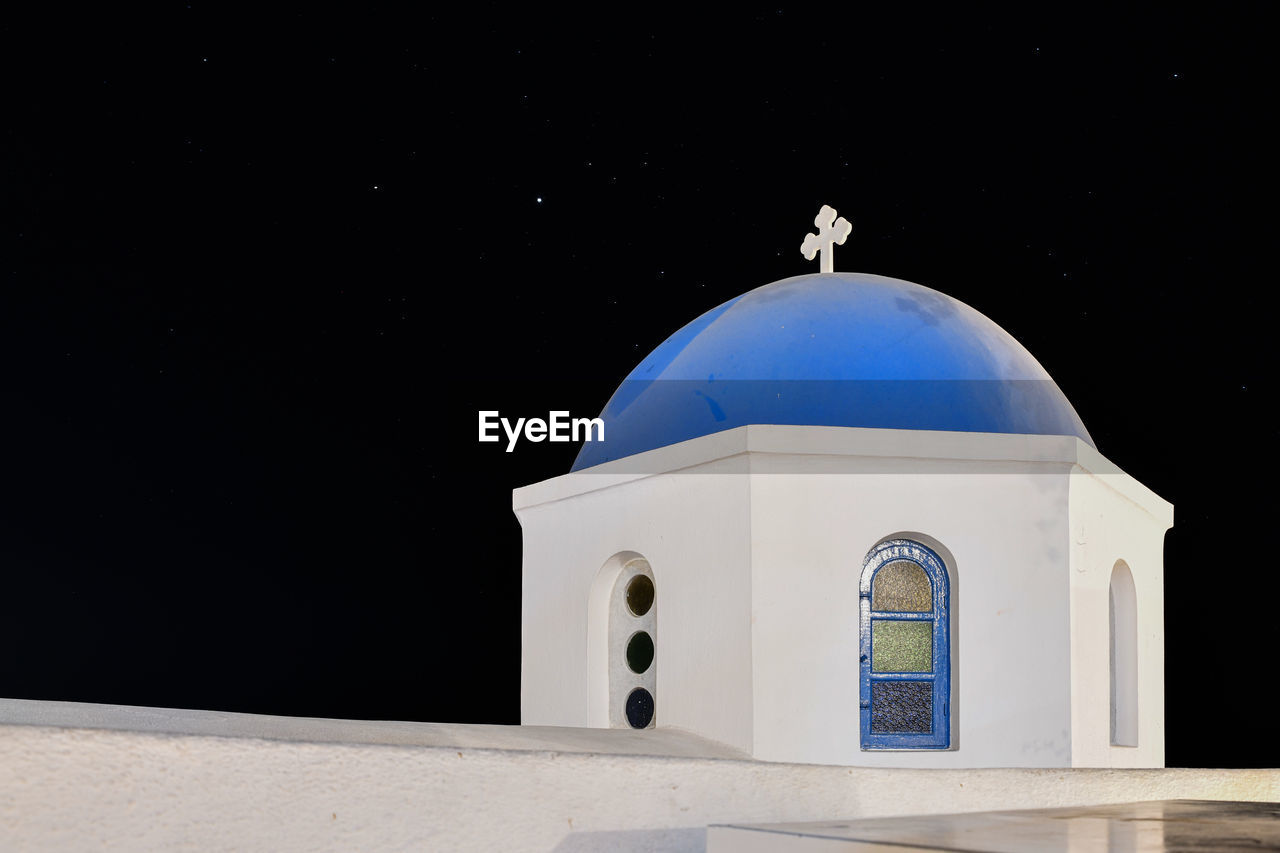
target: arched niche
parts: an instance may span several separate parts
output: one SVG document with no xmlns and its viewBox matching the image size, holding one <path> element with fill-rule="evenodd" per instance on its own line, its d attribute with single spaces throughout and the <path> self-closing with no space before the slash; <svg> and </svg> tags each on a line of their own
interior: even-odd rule
<svg viewBox="0 0 1280 853">
<path fill-rule="evenodd" d="M 1137 747 L 1138 743 L 1138 659 L 1137 602 L 1136 589 L 1131 571 L 1124 560 L 1116 561 L 1112 571 L 1108 592 L 1110 695 L 1110 741 L 1113 746 Z"/>
<path fill-rule="evenodd" d="M 650 728 L 657 723 L 657 583 L 650 563 L 638 552 L 622 551 L 607 559 L 594 578 L 588 602 L 588 722 L 595 727 Z"/>
</svg>

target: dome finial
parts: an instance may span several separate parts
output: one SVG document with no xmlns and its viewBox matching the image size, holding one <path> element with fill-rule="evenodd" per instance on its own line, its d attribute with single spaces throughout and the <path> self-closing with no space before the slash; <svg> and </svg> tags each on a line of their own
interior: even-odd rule
<svg viewBox="0 0 1280 853">
<path fill-rule="evenodd" d="M 807 260 L 812 260 L 815 254 L 820 254 L 820 273 L 833 273 L 834 245 L 842 245 L 853 229 L 851 223 L 843 217 L 836 219 L 837 211 L 829 205 L 823 205 L 814 221 L 819 230 L 817 234 L 811 233 L 807 234 L 801 246 L 801 251 Z"/>
</svg>

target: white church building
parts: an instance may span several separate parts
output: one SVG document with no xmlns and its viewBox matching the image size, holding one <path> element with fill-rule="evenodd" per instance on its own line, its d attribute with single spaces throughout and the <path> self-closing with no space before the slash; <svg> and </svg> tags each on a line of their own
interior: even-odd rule
<svg viewBox="0 0 1280 853">
<path fill-rule="evenodd" d="M 316 850 L 793 851 L 892 849 L 1136 850 L 1201 848 L 1280 844 L 1276 808 L 1251 804 L 1280 801 L 1280 770 L 1164 769 L 1163 543 L 1173 507 L 1102 457 L 1070 403 L 1033 356 L 989 318 L 941 292 L 889 277 L 833 272 L 831 250 L 851 228 L 825 206 L 802 250 L 821 271 L 759 286 L 687 323 L 638 364 L 603 409 L 604 439 L 585 443 L 570 473 L 514 490 L 513 505 L 523 531 L 521 726 L 315 719 L 0 698 L 0 850 Z"/>
<path fill-rule="evenodd" d="M 690 321 L 639 363 L 603 409 L 604 441 L 585 443 L 571 473 L 514 491 L 514 507 L 524 531 L 521 722 L 534 725 L 685 729 L 770 761 L 898 767 L 1162 767 L 1164 762 L 1163 543 L 1173 507 L 1101 456 L 1069 401 L 1031 354 L 992 320 L 949 296 L 908 281 L 828 270 L 760 286 Z M 843 222 L 827 207 L 818 219 L 827 261 Z"/>
</svg>

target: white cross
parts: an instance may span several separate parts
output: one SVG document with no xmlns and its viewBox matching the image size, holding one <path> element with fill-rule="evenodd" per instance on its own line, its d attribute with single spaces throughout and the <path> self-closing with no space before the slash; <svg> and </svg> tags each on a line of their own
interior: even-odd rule
<svg viewBox="0 0 1280 853">
<path fill-rule="evenodd" d="M 820 254 L 820 273 L 833 273 L 834 245 L 842 245 L 853 229 L 851 223 L 843 217 L 836 219 L 837 211 L 828 205 L 823 205 L 814 221 L 819 230 L 817 234 L 811 233 L 807 234 L 801 246 L 801 251 L 807 260 L 812 260 L 816 254 Z"/>
</svg>

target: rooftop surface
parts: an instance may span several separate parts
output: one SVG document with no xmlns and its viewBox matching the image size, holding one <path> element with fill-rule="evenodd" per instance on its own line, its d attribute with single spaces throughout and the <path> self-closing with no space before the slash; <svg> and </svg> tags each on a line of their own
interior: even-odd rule
<svg viewBox="0 0 1280 853">
<path fill-rule="evenodd" d="M 230 712 L 11 699 L 0 699 L 0 724 L 174 735 L 244 738 L 304 742 L 552 752 L 692 758 L 748 759 L 747 755 L 729 746 L 680 729 L 666 728 L 643 731 L 628 729 L 596 729 L 542 726 L 485 725 L 405 721 L 349 720 L 261 715 Z"/>
<path fill-rule="evenodd" d="M 1107 849 L 1096 804 L 1163 800 L 1280 801 L 1280 770 L 999 768 L 934 770 L 769 763 L 738 756 L 720 745 L 677 730 L 630 731 L 273 717 L 231 713 L 0 699 L 0 850 L 82 851 L 87 849 L 241 851 L 409 850 L 702 851 L 724 825 L 759 835 L 777 850 L 778 827 L 824 826 L 905 815 L 971 813 L 1013 809 L 1084 809 L 1068 838 L 1089 838 L 1087 849 Z"/>
<path fill-rule="evenodd" d="M 708 834 L 707 853 L 751 853 L 768 850 L 783 853 L 886 850 L 909 851 L 982 851 L 986 853 L 1037 853 L 1043 851 L 1109 850 L 1142 853 L 1153 851 L 1280 850 L 1280 803 L 1191 800 L 1170 800 L 1067 808 L 1040 809 L 765 825 L 712 827 Z"/>
</svg>

